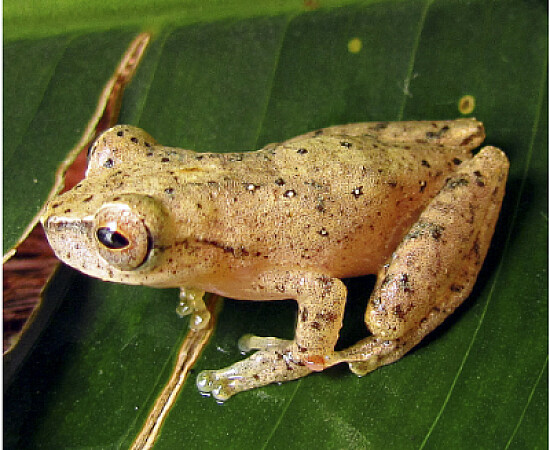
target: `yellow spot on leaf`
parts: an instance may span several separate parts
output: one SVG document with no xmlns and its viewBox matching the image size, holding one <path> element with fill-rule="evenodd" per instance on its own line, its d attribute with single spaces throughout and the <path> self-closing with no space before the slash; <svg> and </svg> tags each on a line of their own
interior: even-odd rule
<svg viewBox="0 0 550 450">
<path fill-rule="evenodd" d="M 471 95 L 465 95 L 459 100 L 458 104 L 458 108 L 461 114 L 470 114 L 474 111 L 475 107 L 475 98 Z"/>
<path fill-rule="evenodd" d="M 362 43 L 360 39 L 358 38 L 352 38 L 348 43 L 348 51 L 351 53 L 359 53 L 362 47 Z"/>
</svg>

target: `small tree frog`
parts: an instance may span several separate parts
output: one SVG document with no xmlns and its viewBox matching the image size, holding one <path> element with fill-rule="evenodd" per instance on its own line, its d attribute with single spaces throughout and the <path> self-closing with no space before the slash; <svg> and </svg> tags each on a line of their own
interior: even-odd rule
<svg viewBox="0 0 550 450">
<path fill-rule="evenodd" d="M 81 183 L 49 202 L 41 219 L 51 246 L 62 261 L 91 276 L 114 282 L 181 289 L 180 314 L 193 313 L 192 327 L 199 328 L 209 319 L 202 298 L 204 291 L 244 300 L 294 299 L 298 305 L 297 325 L 293 341 L 247 335 L 239 341 L 242 350 L 258 350 L 248 358 L 222 370 L 203 371 L 197 378 L 198 389 L 222 401 L 239 392 L 272 383 L 295 379 L 343 362 L 358 376 L 399 359 L 452 313 L 470 293 L 488 249 L 501 206 L 509 164 L 502 150 L 486 146 L 473 156 L 472 151 L 485 139 L 483 124 L 473 119 L 442 121 L 358 123 L 324 128 L 250 153 L 202 153 L 158 145 L 148 133 L 131 126 L 117 126 L 103 133 L 90 148 L 86 177 Z M 335 351 L 346 300 L 346 287 L 340 279 L 377 273 L 377 281 L 364 316 L 371 335 L 347 349 Z"/>
</svg>

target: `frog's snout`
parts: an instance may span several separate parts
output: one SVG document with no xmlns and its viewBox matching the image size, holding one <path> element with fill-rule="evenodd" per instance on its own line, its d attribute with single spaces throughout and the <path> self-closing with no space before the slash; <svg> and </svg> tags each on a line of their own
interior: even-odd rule
<svg viewBox="0 0 550 450">
<path fill-rule="evenodd" d="M 42 225 L 49 243 L 58 258 L 67 264 L 79 269 L 80 263 L 83 254 L 90 254 L 92 243 L 90 239 L 90 231 L 91 227 L 89 222 L 78 219 L 73 219 L 54 214 L 48 210 L 39 218 Z"/>
</svg>

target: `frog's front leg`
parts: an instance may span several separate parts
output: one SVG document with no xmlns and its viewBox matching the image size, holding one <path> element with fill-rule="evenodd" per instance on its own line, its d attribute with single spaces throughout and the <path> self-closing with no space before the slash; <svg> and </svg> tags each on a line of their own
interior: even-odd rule
<svg viewBox="0 0 550 450">
<path fill-rule="evenodd" d="M 263 274 L 257 283 L 262 289 L 277 292 L 280 297 L 296 299 L 299 308 L 297 326 L 294 340 L 286 341 L 269 338 L 245 337 L 247 348 L 264 348 L 246 359 L 224 369 L 201 372 L 196 380 L 200 392 L 213 394 L 215 398 L 222 401 L 239 392 L 272 383 L 286 381 L 302 377 L 314 371 L 322 370 L 334 362 L 334 349 L 342 323 L 346 297 L 346 288 L 340 280 L 316 273 L 289 270 L 288 271 Z"/>
<path fill-rule="evenodd" d="M 503 196 L 508 167 L 507 157 L 499 150 L 492 147 L 486 147 L 470 161 L 462 164 L 459 170 L 450 177 L 440 192 L 431 202 L 378 275 L 377 284 L 367 307 L 366 322 L 373 335 L 339 354 L 341 360 L 349 363 L 352 371 L 359 375 L 363 375 L 382 365 L 388 364 L 398 359 L 418 343 L 458 307 L 471 291 L 488 249 L 498 216 Z"/>
<path fill-rule="evenodd" d="M 204 302 L 204 297 L 205 293 L 204 291 L 192 288 L 186 288 L 182 287 L 180 290 L 180 300 L 175 312 L 181 317 L 191 315 L 189 326 L 192 330 L 199 330 L 204 328 L 209 322 L 210 318 L 210 314 Z"/>
</svg>

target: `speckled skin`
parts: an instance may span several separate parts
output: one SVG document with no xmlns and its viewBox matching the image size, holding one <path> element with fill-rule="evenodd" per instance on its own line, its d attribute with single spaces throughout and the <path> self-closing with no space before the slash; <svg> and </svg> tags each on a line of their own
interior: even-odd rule
<svg viewBox="0 0 550 450">
<path fill-rule="evenodd" d="M 151 135 L 131 126 L 117 126 L 101 135 L 90 150 L 87 176 L 78 186 L 51 201 L 41 219 L 51 244 L 60 259 L 87 274 L 109 281 L 164 287 L 181 287 L 182 293 L 211 292 L 238 299 L 271 300 L 293 298 L 300 304 L 295 340 L 287 341 L 249 337 L 241 342 L 243 348 L 260 350 L 249 358 L 221 371 L 208 371 L 199 375 L 198 388 L 222 401 L 237 392 L 273 382 L 297 378 L 345 360 L 356 374 L 363 374 L 400 357 L 440 323 L 469 293 L 486 254 L 502 201 L 508 165 L 505 155 L 495 147 L 485 147 L 473 159 L 471 152 L 485 139 L 481 122 L 465 119 L 453 121 L 425 122 L 362 123 L 322 129 L 255 152 L 222 154 L 200 153 L 157 145 Z M 378 282 L 367 309 L 366 322 L 374 335 L 342 352 L 334 352 L 344 308 L 347 290 L 339 278 L 378 273 Z M 199 295 L 189 295 L 193 309 L 203 311 Z M 123 240 L 108 243 L 98 230 L 107 230 L 108 238 Z"/>
</svg>

